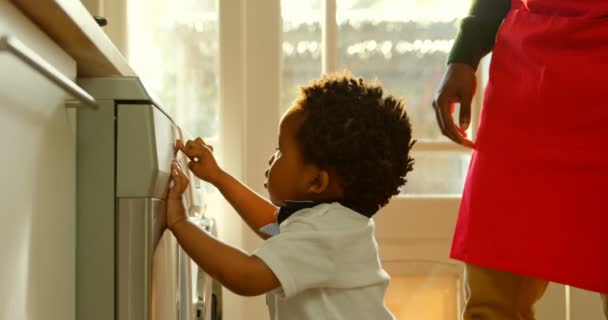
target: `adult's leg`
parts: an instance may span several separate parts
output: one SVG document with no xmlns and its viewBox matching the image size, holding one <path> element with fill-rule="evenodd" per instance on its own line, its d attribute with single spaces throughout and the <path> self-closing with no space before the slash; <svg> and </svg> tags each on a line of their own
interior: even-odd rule
<svg viewBox="0 0 608 320">
<path fill-rule="evenodd" d="M 468 264 L 465 267 L 465 299 L 466 303 L 463 315 L 463 320 L 531 320 L 535 319 L 534 310 L 534 305 L 543 295 L 548 285 L 548 281 L 526 277 L 511 273 L 488 268 L 479 267 L 479 266 Z"/>
<path fill-rule="evenodd" d="M 603 309 L 604 315 L 606 319 L 607 320 L 608 320 L 608 294 L 601 294 L 600 296 L 602 300 Z"/>
</svg>

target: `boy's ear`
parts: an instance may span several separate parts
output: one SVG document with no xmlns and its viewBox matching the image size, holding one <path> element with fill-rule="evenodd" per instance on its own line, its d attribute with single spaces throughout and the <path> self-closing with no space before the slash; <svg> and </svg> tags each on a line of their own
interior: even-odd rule
<svg viewBox="0 0 608 320">
<path fill-rule="evenodd" d="M 319 170 L 314 178 L 314 179 L 310 184 L 308 188 L 308 192 L 315 194 L 320 194 L 324 192 L 328 187 L 329 186 L 330 178 L 329 173 L 325 170 Z"/>
</svg>

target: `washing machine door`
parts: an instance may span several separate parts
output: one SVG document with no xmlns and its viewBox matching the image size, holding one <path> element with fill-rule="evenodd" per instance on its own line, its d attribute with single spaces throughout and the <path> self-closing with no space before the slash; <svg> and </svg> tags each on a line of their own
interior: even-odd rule
<svg viewBox="0 0 608 320">
<path fill-rule="evenodd" d="M 182 300 L 180 285 L 180 267 L 179 263 L 180 249 L 175 238 L 170 231 L 166 230 L 160 240 L 154 252 L 152 259 L 151 273 L 150 310 L 150 320 L 180 320 L 180 307 Z"/>
<path fill-rule="evenodd" d="M 176 239 L 170 231 L 165 229 L 165 201 L 157 199 L 134 198 L 136 199 L 118 199 L 118 218 L 117 293 L 117 320 L 195 320 L 195 306 L 192 295 L 194 283 L 190 268 L 191 260 L 180 247 Z"/>
<path fill-rule="evenodd" d="M 193 274 L 196 281 L 194 288 L 194 292 L 197 320 L 218 320 L 222 319 L 222 286 L 216 280 L 212 278 L 197 266 L 193 263 Z M 218 236 L 217 226 L 214 219 L 206 216 L 203 216 L 199 221 L 199 226 L 214 237 Z"/>
<path fill-rule="evenodd" d="M 182 153 L 176 153 L 174 146 L 176 139 L 183 139 L 181 131 L 164 112 L 151 103 L 121 103 L 116 105 L 116 182 L 117 211 L 116 216 L 117 240 L 116 244 L 117 258 L 117 320 L 194 320 L 195 314 L 192 293 L 193 282 L 189 258 L 181 250 L 174 236 L 167 230 L 165 221 L 166 197 L 169 185 L 171 161 L 176 157 L 182 164 L 183 168 L 187 170 L 187 160 Z M 190 218 L 195 219 L 200 218 L 202 198 L 198 192 L 200 184 L 192 183 L 183 196 L 184 204 Z M 190 172 L 186 171 L 193 182 L 197 180 Z"/>
<path fill-rule="evenodd" d="M 166 205 L 164 200 L 145 198 L 118 199 L 117 223 L 117 320 L 151 320 L 155 319 L 170 320 L 187 320 L 192 319 L 190 308 L 180 306 L 184 304 L 192 306 L 189 296 L 191 285 L 184 285 L 181 281 L 181 277 L 189 277 L 189 273 L 185 274 L 180 269 L 180 258 L 183 259 L 177 241 L 170 231 L 165 230 L 165 209 Z"/>
<path fill-rule="evenodd" d="M 179 245 L 173 235 L 167 229 L 158 243 L 152 261 L 151 320 L 221 320 L 221 286 L 212 278 L 202 270 L 195 263 Z M 213 224 L 213 220 L 201 219 L 191 219 L 209 233 Z"/>
</svg>

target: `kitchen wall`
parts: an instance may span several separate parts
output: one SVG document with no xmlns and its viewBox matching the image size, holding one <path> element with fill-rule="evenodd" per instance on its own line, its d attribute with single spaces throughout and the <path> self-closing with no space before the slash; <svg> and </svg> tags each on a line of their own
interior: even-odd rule
<svg viewBox="0 0 608 320">
<path fill-rule="evenodd" d="M 0 52 L 0 165 L 0 319 L 31 319 L 70 320 L 75 318 L 75 135 L 74 111 L 66 109 L 63 104 L 64 92 L 6 52 Z M 70 78 L 75 79 L 76 67 L 75 62 L 57 46 L 13 6 L 6 1 L 0 1 L 0 36 L 9 35 L 16 37 Z"/>
<path fill-rule="evenodd" d="M 127 54 L 127 33 L 125 32 L 127 17 L 127 0 L 81 0 L 82 4 L 86 7 L 91 14 L 97 16 L 101 16 L 107 19 L 108 24 L 102 28 L 116 47 L 126 58 Z"/>
</svg>

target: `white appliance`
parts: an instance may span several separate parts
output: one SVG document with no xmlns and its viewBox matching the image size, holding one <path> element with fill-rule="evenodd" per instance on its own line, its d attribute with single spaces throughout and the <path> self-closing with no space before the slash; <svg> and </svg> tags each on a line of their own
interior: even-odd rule
<svg viewBox="0 0 608 320">
<path fill-rule="evenodd" d="M 170 164 L 175 155 L 174 142 L 179 138 L 186 138 L 172 119 L 148 93 L 138 77 L 110 77 L 104 78 L 79 79 L 78 84 L 97 100 L 98 109 L 77 109 L 77 320 L 221 320 L 221 287 L 193 264 L 189 257 L 182 251 L 173 235 L 165 227 L 165 201 L 170 175 Z M 205 216 L 203 194 L 198 180 L 189 171 L 191 183 L 184 200 L 189 216 L 209 232 L 216 233 L 214 221 Z M 186 159 L 179 153 L 178 157 L 187 171 Z"/>
</svg>

